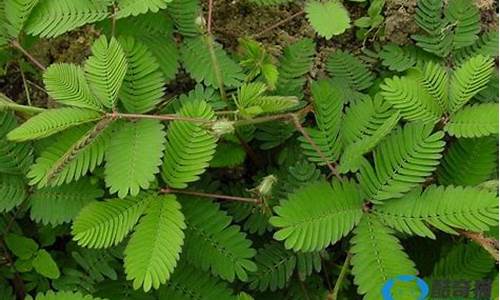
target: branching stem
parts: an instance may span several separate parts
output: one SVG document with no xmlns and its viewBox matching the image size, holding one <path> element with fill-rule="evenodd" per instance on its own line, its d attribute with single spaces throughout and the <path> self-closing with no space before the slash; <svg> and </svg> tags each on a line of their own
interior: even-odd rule
<svg viewBox="0 0 500 300">
<path fill-rule="evenodd" d="M 180 190 L 168 188 L 165 188 L 161 190 L 161 192 L 167 194 L 181 194 L 209 198 L 226 200 L 231 201 L 235 201 L 248 203 L 257 204 L 255 205 L 261 204 L 261 200 L 256 198 L 252 198 L 233 196 L 218 194 L 199 192 L 196 191 Z"/>
<path fill-rule="evenodd" d="M 262 31 L 254 35 L 253 34 L 253 38 L 257 38 L 262 36 L 275 29 L 287 23 L 295 18 L 300 16 L 304 14 L 306 12 L 303 10 L 300 11 L 288 17 L 287 18 L 276 23 L 275 24 L 268 27 Z"/>
<path fill-rule="evenodd" d="M 348 252 L 345 260 L 338 278 L 337 279 L 333 290 L 331 294 L 329 294 L 327 299 L 330 300 L 337 300 L 338 298 L 338 294 L 340 290 L 343 281 L 347 274 L 348 269 L 352 255 L 350 252 Z"/>
<path fill-rule="evenodd" d="M 462 236 L 466 237 L 479 245 L 484 249 L 498 262 L 499 260 L 499 244 L 498 240 L 491 238 L 486 237 L 481 233 L 472 232 L 460 230 L 459 232 Z"/>
<path fill-rule="evenodd" d="M 46 67 L 30 54 L 27 50 L 23 48 L 17 40 L 14 40 L 11 42 L 11 46 L 16 49 L 18 50 L 26 56 L 27 59 L 31 61 L 31 63 L 41 70 L 44 71 L 46 71 Z"/>
</svg>

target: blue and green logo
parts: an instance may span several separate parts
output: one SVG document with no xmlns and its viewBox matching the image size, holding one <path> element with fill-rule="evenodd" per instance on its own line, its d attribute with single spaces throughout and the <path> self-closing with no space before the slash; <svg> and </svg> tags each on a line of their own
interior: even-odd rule
<svg viewBox="0 0 500 300">
<path fill-rule="evenodd" d="M 425 300 L 429 293 L 429 288 L 425 281 L 418 277 L 413 275 L 401 275 L 387 281 L 382 288 L 382 292 L 383 300 Z M 406 288 L 401 288 L 401 283 L 416 285 L 417 289 L 413 288 L 410 289 Z"/>
</svg>

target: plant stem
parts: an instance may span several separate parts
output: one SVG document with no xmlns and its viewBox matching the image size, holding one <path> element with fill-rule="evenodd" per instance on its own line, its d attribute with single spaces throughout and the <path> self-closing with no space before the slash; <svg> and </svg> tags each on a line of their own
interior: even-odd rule
<svg viewBox="0 0 500 300">
<path fill-rule="evenodd" d="M 32 106 L 21 105 L 16 103 L 3 94 L 1 92 L 0 94 L 0 110 L 5 109 L 7 109 L 24 113 L 31 114 L 36 114 L 45 111 L 45 109 Z"/>
<path fill-rule="evenodd" d="M 165 188 L 161 190 L 162 193 L 171 194 L 181 194 L 195 196 L 210 198 L 242 202 L 256 204 L 261 204 L 261 199 L 242 197 L 225 195 L 209 193 L 199 192 L 195 191 L 181 190 L 173 189 L 169 188 Z"/>
<path fill-rule="evenodd" d="M 20 51 L 22 53 L 37 67 L 43 71 L 46 71 L 46 67 L 42 64 L 28 52 L 27 51 L 27 50 L 23 48 L 17 40 L 13 40 L 11 43 L 11 46 L 16 49 Z"/>
<path fill-rule="evenodd" d="M 499 243 L 497 239 L 491 238 L 486 237 L 481 233 L 472 232 L 461 230 L 458 232 L 465 237 L 469 238 L 469 239 L 478 244 L 484 249 L 498 262 L 499 262 Z"/>
<path fill-rule="evenodd" d="M 281 21 L 280 21 L 258 33 L 252 36 L 253 38 L 257 38 L 262 36 L 266 34 L 276 28 L 282 26 L 282 25 L 287 23 L 295 18 L 304 14 L 306 12 L 303 10 L 300 11 L 292 15 Z"/>
<path fill-rule="evenodd" d="M 171 121 L 175 120 L 180 121 L 185 121 L 197 123 L 209 124 L 214 122 L 214 121 L 201 118 L 197 118 L 185 117 L 174 114 L 154 115 L 140 114 L 136 114 L 122 113 L 115 112 L 111 113 L 106 113 L 105 117 L 112 119 L 154 119 L 164 121 Z"/>
<path fill-rule="evenodd" d="M 212 24 L 213 6 L 213 0 L 209 0 L 208 3 L 208 9 L 207 26 L 207 31 L 210 36 L 212 32 Z"/>
<path fill-rule="evenodd" d="M 18 64 L 21 76 L 23 83 L 24 90 L 27 98 L 28 106 L 31 106 L 31 100 L 30 93 L 27 82 L 24 71 L 23 72 L 22 65 L 20 64 Z"/>
<path fill-rule="evenodd" d="M 337 300 L 338 298 L 338 294 L 343 281 L 347 273 L 348 267 L 349 266 L 352 255 L 350 252 L 348 252 L 345 260 L 338 278 L 336 282 L 333 290 L 331 294 L 329 294 L 327 299 L 330 300 Z"/>
</svg>

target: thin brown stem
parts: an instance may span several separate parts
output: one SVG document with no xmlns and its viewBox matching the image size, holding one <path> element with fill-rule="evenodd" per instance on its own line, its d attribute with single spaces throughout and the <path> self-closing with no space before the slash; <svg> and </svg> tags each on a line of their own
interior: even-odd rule
<svg viewBox="0 0 500 300">
<path fill-rule="evenodd" d="M 253 38 L 257 38 L 262 36 L 275 29 L 287 23 L 295 18 L 304 14 L 306 12 L 303 10 L 300 11 L 290 16 L 285 19 L 278 22 L 268 27 L 262 31 L 254 35 L 253 34 Z"/>
<path fill-rule="evenodd" d="M 194 191 L 182 190 L 173 189 L 169 188 L 165 188 L 160 191 L 166 194 L 181 194 L 209 198 L 225 200 L 242 202 L 256 204 L 260 204 L 262 200 L 255 198 L 251 198 L 227 195 L 208 193 Z"/>
<path fill-rule="evenodd" d="M 479 245 L 484 249 L 498 262 L 499 260 L 499 244 L 498 240 L 484 236 L 484 234 L 480 233 L 472 232 L 461 230 L 459 232 L 462 236 L 466 237 Z"/>
<path fill-rule="evenodd" d="M 19 68 L 22 80 L 25 93 L 25 94 L 27 98 L 28 106 L 31 106 L 31 100 L 30 93 L 27 82 L 24 71 L 23 72 L 22 66 L 23 65 L 19 64 Z"/>
<path fill-rule="evenodd" d="M 140 114 L 136 114 L 122 113 L 115 112 L 111 113 L 106 113 L 106 118 L 117 119 L 152 119 L 164 121 L 173 121 L 175 120 L 180 121 L 185 121 L 197 123 L 208 124 L 213 123 L 214 121 L 201 118 L 197 118 L 185 117 L 174 114 L 154 115 Z"/>
<path fill-rule="evenodd" d="M 303 136 L 309 144 L 310 144 L 320 157 L 325 163 L 330 170 L 333 175 L 338 179 L 341 180 L 340 174 L 338 172 L 331 162 L 322 151 L 319 147 L 310 136 L 307 132 L 302 126 L 297 116 L 295 115 L 294 114 L 292 120 L 295 127 Z"/>
<path fill-rule="evenodd" d="M 210 36 L 212 32 L 212 28 L 213 4 L 214 0 L 209 0 L 208 3 L 208 8 L 207 25 L 207 32 Z"/>
<path fill-rule="evenodd" d="M 348 269 L 352 255 L 350 252 L 348 252 L 340 273 L 338 278 L 337 279 L 333 290 L 331 294 L 329 294 L 327 299 L 330 300 L 337 300 L 338 298 L 338 294 L 340 290 L 342 283 L 344 279 L 347 274 Z"/>
<path fill-rule="evenodd" d="M 17 40 L 13 40 L 11 43 L 11 46 L 16 49 L 18 50 L 26 56 L 30 62 L 38 68 L 45 72 L 46 68 L 46 67 L 30 54 L 27 50 L 23 48 Z"/>
</svg>

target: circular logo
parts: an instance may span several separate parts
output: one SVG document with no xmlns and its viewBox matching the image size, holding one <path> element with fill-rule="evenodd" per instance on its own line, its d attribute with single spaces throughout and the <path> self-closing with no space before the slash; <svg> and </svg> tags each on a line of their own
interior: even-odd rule
<svg viewBox="0 0 500 300">
<path fill-rule="evenodd" d="M 419 294 L 411 298 L 417 300 L 425 300 L 429 293 L 429 288 L 425 281 L 418 277 L 413 275 L 401 275 L 387 281 L 384 285 L 382 289 L 383 300 L 398 300 L 393 297 L 394 288 L 397 282 L 415 282 L 419 290 Z M 398 294 L 400 293 L 395 293 Z"/>
</svg>

